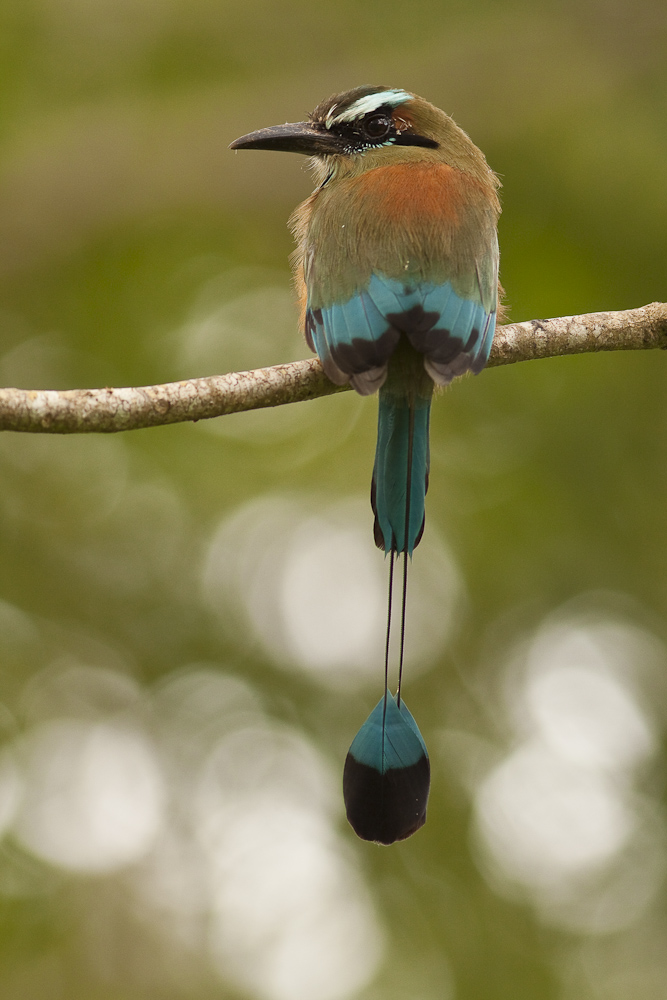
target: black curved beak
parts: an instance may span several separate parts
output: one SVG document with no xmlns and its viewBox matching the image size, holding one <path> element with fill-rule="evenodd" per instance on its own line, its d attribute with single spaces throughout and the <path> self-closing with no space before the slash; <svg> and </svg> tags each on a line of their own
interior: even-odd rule
<svg viewBox="0 0 667 1000">
<path fill-rule="evenodd" d="M 311 122 L 296 122 L 265 128 L 245 135 L 233 141 L 230 145 L 229 149 L 252 149 L 290 151 L 312 156 L 343 153 L 344 144 L 341 138 L 331 133 L 323 127 L 315 127 Z"/>
</svg>

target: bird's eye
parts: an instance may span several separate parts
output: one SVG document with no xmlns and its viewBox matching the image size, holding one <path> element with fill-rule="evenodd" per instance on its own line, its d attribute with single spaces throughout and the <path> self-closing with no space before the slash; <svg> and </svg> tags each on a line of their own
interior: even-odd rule
<svg viewBox="0 0 667 1000">
<path fill-rule="evenodd" d="M 392 119 L 384 115 L 378 114 L 366 119 L 363 126 L 366 134 L 369 138 L 375 141 L 382 140 L 388 135 L 392 128 Z"/>
</svg>

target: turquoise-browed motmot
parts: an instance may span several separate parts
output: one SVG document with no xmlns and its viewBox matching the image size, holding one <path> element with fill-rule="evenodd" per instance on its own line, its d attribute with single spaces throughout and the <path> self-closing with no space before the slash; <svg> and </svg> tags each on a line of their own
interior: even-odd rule
<svg viewBox="0 0 667 1000">
<path fill-rule="evenodd" d="M 486 364 L 494 335 L 498 302 L 498 181 L 481 152 L 445 112 L 403 89 L 363 86 L 329 98 L 318 106 L 307 121 L 266 128 L 237 139 L 230 148 L 285 150 L 310 155 L 318 187 L 291 217 L 296 240 L 295 271 L 305 337 L 330 379 L 337 384 L 349 383 L 363 396 L 379 391 L 378 435 L 371 489 L 376 544 L 390 556 L 389 614 L 391 618 L 394 561 L 399 553 L 404 557 L 399 676 L 396 697 L 388 693 L 389 623 L 387 629 L 384 695 L 353 741 L 346 760 L 343 783 L 348 820 L 361 838 L 387 844 L 407 838 L 425 822 L 430 776 L 428 753 L 418 728 L 401 697 L 401 682 L 408 559 L 423 533 L 429 464 L 429 416 L 434 385 L 446 385 L 467 371 L 478 373 Z"/>
</svg>

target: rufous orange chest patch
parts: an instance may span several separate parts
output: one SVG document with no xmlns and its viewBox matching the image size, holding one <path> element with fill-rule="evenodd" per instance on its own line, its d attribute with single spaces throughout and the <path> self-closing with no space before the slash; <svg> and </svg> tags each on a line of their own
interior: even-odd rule
<svg viewBox="0 0 667 1000">
<path fill-rule="evenodd" d="M 455 229 L 471 200 L 477 193 L 474 182 L 460 171 L 445 164 L 411 164 L 401 163 L 379 167 L 361 175 L 350 182 L 354 197 L 359 199 L 367 211 L 371 209 L 380 217 L 409 226 L 426 220 L 440 222 Z"/>
</svg>

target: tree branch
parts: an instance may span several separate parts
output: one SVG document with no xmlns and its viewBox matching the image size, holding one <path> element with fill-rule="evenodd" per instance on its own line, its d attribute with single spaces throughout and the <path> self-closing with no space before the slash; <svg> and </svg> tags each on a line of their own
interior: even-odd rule
<svg viewBox="0 0 667 1000">
<path fill-rule="evenodd" d="M 210 418 L 230 413 L 307 400 L 347 390 L 349 386 L 337 387 L 324 375 L 318 359 L 312 359 L 252 371 L 193 379 L 153 386 L 59 391 L 43 390 L 0 389 L 0 429 L 37 433 L 59 433 L 114 432 Z M 489 360 L 489 367 L 536 359 L 589 352 L 667 348 L 667 303 L 655 303 L 633 310 L 599 313 L 511 324 L 498 328 Z"/>
</svg>

